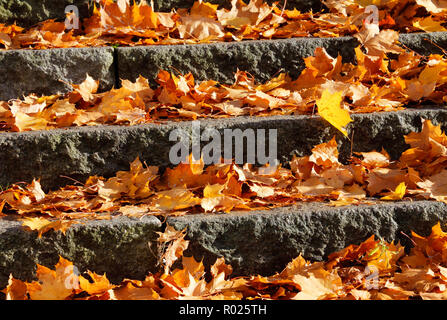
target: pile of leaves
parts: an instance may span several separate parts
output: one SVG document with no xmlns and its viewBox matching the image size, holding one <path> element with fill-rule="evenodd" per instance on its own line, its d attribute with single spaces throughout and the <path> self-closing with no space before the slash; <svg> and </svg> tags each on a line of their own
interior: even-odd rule
<svg viewBox="0 0 447 320">
<path fill-rule="evenodd" d="M 271 6 L 261 0 L 252 0 L 247 4 L 240 0 L 232 0 L 230 9 L 218 9 L 218 5 L 199 1 L 194 3 L 193 8 L 173 10 L 169 13 L 155 12 L 144 0 L 137 4 L 130 4 L 130 0 L 99 0 L 99 6 L 95 6 L 91 17 L 84 19 L 81 30 L 66 30 L 65 23 L 50 20 L 40 23 L 35 27 L 26 30 L 15 25 L 0 25 L 0 43 L 7 49 L 31 48 L 36 49 L 115 45 L 135 46 L 140 45 L 197 43 L 221 41 L 238 41 L 248 39 L 264 39 L 314 36 L 315 37 L 335 37 L 356 34 L 372 12 L 365 12 L 365 6 L 376 5 L 379 9 L 379 25 L 383 28 L 389 28 L 402 32 L 425 31 L 446 31 L 447 5 L 446 1 L 422 0 L 407 0 L 403 1 L 391 0 L 374 1 L 362 0 L 331 0 L 323 1 L 330 10 L 329 12 L 310 12 L 302 13 L 297 10 L 286 10 L 275 5 Z"/>
<path fill-rule="evenodd" d="M 306 67 L 295 81 L 283 73 L 262 84 L 257 83 L 249 73 L 238 71 L 235 75 L 235 82 L 231 85 L 225 85 L 209 80 L 196 83 L 192 74 L 182 75 L 160 71 L 157 78 L 158 88 L 152 90 L 147 79 L 140 76 L 136 81 L 122 80 L 121 87 L 104 93 L 97 93 L 98 82 L 89 77 L 79 85 L 73 85 L 73 91 L 66 94 L 39 97 L 33 94 L 21 99 L 0 102 L 0 130 L 12 131 L 42 130 L 74 126 L 109 124 L 132 124 L 156 122 L 171 120 L 195 120 L 201 118 L 217 118 L 235 116 L 253 116 L 311 114 L 316 112 L 346 135 L 345 126 L 352 121 L 349 114 L 359 112 L 392 111 L 401 109 L 405 106 L 417 106 L 428 103 L 441 104 L 447 102 L 447 59 L 439 55 L 421 56 L 412 51 L 406 51 L 394 43 L 399 35 L 395 32 L 379 32 L 369 29 L 357 36 L 362 39 L 364 52 L 361 47 L 355 49 L 357 63 L 343 63 L 341 56 L 332 59 L 323 48 L 316 48 L 314 56 L 304 59 Z"/>
<path fill-rule="evenodd" d="M 121 171 L 109 179 L 96 176 L 90 177 L 84 185 L 70 185 L 47 193 L 43 192 L 40 183 L 36 180 L 26 185 L 17 184 L 0 193 L 0 213 L 20 215 L 24 225 L 33 230 L 38 230 L 39 236 L 51 229 L 64 231 L 74 223 L 80 223 L 84 219 L 108 219 L 116 215 L 139 217 L 146 215 L 162 216 L 201 213 L 229 212 L 233 210 L 251 210 L 266 209 L 304 202 L 325 202 L 332 206 L 366 203 L 371 204 L 374 200 L 393 201 L 405 199 L 430 199 L 447 202 L 447 136 L 428 120 L 423 122 L 422 132 L 405 135 L 405 140 L 411 147 L 403 153 L 398 161 L 391 161 L 386 151 L 356 153 L 348 164 L 339 163 L 336 139 L 314 147 L 310 156 L 294 157 L 289 163 L 290 169 L 279 166 L 256 167 L 246 164 L 241 167 L 229 161 L 205 167 L 202 160 L 195 162 L 191 155 L 188 161 L 173 168 L 167 168 L 162 174 L 158 173 L 159 168 L 154 166 L 144 167 L 137 158 L 131 165 L 129 171 Z"/>
<path fill-rule="evenodd" d="M 447 7 L 447 2 L 443 0 L 387 0 L 325 0 L 324 3 L 330 10 L 330 12 L 341 14 L 342 16 L 351 17 L 351 21 L 358 26 L 358 19 L 361 19 L 366 7 L 370 5 L 376 6 L 379 10 L 379 23 L 382 28 L 386 28 L 393 29 L 400 32 L 406 32 L 423 31 L 427 32 L 446 31 Z"/>
<path fill-rule="evenodd" d="M 107 278 L 106 274 L 100 275 L 90 271 L 78 275 L 72 263 L 61 257 L 54 270 L 37 264 L 37 280 L 29 283 L 16 279 L 11 274 L 7 287 L 3 290 L 8 300 L 129 300 L 188 299 L 223 300 L 255 299 L 308 300 L 320 299 L 361 300 L 405 300 L 412 299 L 439 300 L 447 298 L 447 235 L 438 223 L 427 238 L 412 232 L 413 249 L 407 255 L 400 244 L 388 243 L 381 239 L 375 240 L 374 235 L 359 245 L 351 245 L 338 252 L 331 254 L 326 262 L 310 262 L 299 256 L 290 262 L 282 272 L 267 277 L 258 275 L 243 277 L 231 277 L 232 269 L 221 257 L 206 271 L 202 262 L 197 261 L 192 257 L 184 257 L 183 252 L 188 246 L 188 241 L 184 240 L 185 232 L 176 230 L 169 226 L 164 233 L 160 233 L 159 242 L 167 245 L 165 250 L 160 257 L 165 262 L 161 271 L 147 275 L 144 280 L 124 279 L 121 284 L 112 284 Z M 172 265 L 180 257 L 182 261 L 182 267 L 174 269 Z"/>
</svg>

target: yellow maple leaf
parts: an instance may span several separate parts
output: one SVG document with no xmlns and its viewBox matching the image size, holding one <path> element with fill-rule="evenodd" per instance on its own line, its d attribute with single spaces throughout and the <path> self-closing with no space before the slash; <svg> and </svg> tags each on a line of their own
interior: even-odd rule
<svg viewBox="0 0 447 320">
<path fill-rule="evenodd" d="M 201 16 L 212 18 L 216 17 L 216 12 L 218 8 L 219 5 L 210 3 L 208 2 L 196 1 L 190 10 L 190 14 L 192 15 L 196 15 Z"/>
<path fill-rule="evenodd" d="M 425 7 L 426 10 L 431 13 L 440 13 L 444 10 L 447 10 L 447 1 L 445 0 L 416 0 L 416 3 L 421 6 Z"/>
<path fill-rule="evenodd" d="M 346 125 L 353 121 L 350 116 L 348 111 L 342 108 L 341 104 L 343 97 L 343 92 L 339 92 L 331 93 L 328 89 L 324 90 L 320 99 L 316 103 L 318 108 L 318 112 L 320 116 L 331 124 L 341 132 L 347 137 L 347 132 L 344 128 Z"/>
<path fill-rule="evenodd" d="M 31 116 L 21 112 L 17 112 L 15 115 L 15 119 L 14 126 L 16 131 L 39 130 L 45 130 L 47 127 L 48 122 L 44 119 L 43 119 L 38 116 Z"/>
<path fill-rule="evenodd" d="M 76 221 L 66 220 L 56 220 L 52 221 L 41 217 L 27 217 L 21 220 L 22 225 L 27 228 L 38 231 L 38 238 L 41 238 L 42 234 L 52 229 L 56 231 L 60 231 L 64 234 L 69 227 L 73 224 L 80 223 Z"/>
<path fill-rule="evenodd" d="M 396 188 L 394 191 L 387 193 L 388 194 L 380 199 L 382 200 L 401 200 L 404 196 L 406 192 L 406 186 L 405 182 L 401 182 Z"/>
<path fill-rule="evenodd" d="M 88 274 L 92 280 L 92 282 L 82 276 L 79 277 L 79 280 L 80 288 L 85 291 L 89 294 L 91 295 L 100 294 L 114 288 L 115 286 L 110 283 L 106 276 L 106 274 L 102 275 L 102 276 L 88 270 Z"/>
<path fill-rule="evenodd" d="M 111 300 L 159 300 L 160 298 L 159 294 L 151 288 L 139 287 L 134 286 L 132 283 L 129 282 L 124 285 L 118 288 L 108 290 Z"/>
<path fill-rule="evenodd" d="M 78 289 L 79 289 L 79 282 L 77 274 L 75 272 L 75 268 L 71 262 L 60 257 L 59 261 L 56 265 L 54 271 L 44 266 L 37 264 L 37 275 L 38 281 L 27 283 L 27 289 L 32 300 L 64 300 Z"/>
<path fill-rule="evenodd" d="M 164 273 L 167 274 L 169 273 L 171 267 L 176 260 L 183 255 L 183 251 L 187 249 L 189 245 L 189 241 L 184 239 L 186 235 L 186 229 L 178 231 L 173 227 L 167 224 L 166 230 L 162 233 L 163 232 L 156 232 L 159 236 L 157 241 L 164 250 L 161 257 L 164 267 Z"/>
<path fill-rule="evenodd" d="M 196 197 L 192 192 L 186 189 L 181 188 L 177 189 L 173 189 L 165 191 L 158 192 L 156 198 L 154 198 L 154 203 L 156 208 L 166 211 L 173 210 L 178 210 L 193 207 L 196 205 L 200 204 L 200 198 Z"/>
<path fill-rule="evenodd" d="M 430 17 L 423 18 L 419 20 L 413 22 L 413 26 L 426 32 L 440 32 L 447 31 L 447 29 L 441 25 L 444 21 L 439 21 L 433 20 L 433 16 L 428 16 Z"/>
<path fill-rule="evenodd" d="M 0 292 L 3 292 L 6 296 L 6 300 L 27 300 L 27 295 L 26 297 L 27 290 L 26 283 L 14 278 L 10 275 L 8 280 L 8 284 L 6 288 L 5 289 Z"/>
<path fill-rule="evenodd" d="M 187 39 L 192 37 L 199 40 L 199 41 L 203 40 L 219 38 L 223 37 L 225 34 L 223 31 L 223 26 L 218 22 L 210 18 L 198 16 L 192 16 L 188 17 L 182 17 L 182 24 L 178 26 L 178 30 L 181 38 L 183 39 Z"/>
</svg>

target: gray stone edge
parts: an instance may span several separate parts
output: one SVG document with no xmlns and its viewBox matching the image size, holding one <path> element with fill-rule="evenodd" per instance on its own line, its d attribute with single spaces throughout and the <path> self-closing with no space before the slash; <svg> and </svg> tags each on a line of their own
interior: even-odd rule
<svg viewBox="0 0 447 320">
<path fill-rule="evenodd" d="M 161 231 L 162 225 L 159 219 L 153 216 L 146 216 L 140 219 L 121 216 L 114 217 L 110 220 L 78 220 L 82 224 L 74 224 L 66 231 L 65 235 L 59 231 L 50 230 L 39 238 L 36 231 L 27 230 L 16 217 L 8 216 L 0 219 L 0 288 L 5 287 L 10 274 L 19 279 L 29 281 L 35 279 L 36 263 L 52 268 L 59 260 L 59 256 L 72 261 L 80 272 L 90 270 L 101 274 L 105 273 L 112 282 L 120 282 L 124 276 L 142 278 L 149 272 L 158 272 L 157 262 L 159 259 L 156 246 L 157 232 Z"/>
<path fill-rule="evenodd" d="M 191 121 L 182 121 L 163 124 L 147 124 L 131 126 L 97 126 L 0 134 L 0 184 L 4 187 L 12 183 L 41 178 L 41 184 L 47 190 L 74 182 L 63 175 L 82 182 L 93 174 L 109 177 L 121 170 L 128 170 L 130 163 L 138 157 L 149 165 L 155 165 L 161 168 L 172 167 L 169 160 L 169 150 L 178 141 L 170 141 L 169 136 L 173 129 L 183 129 L 188 136 L 191 132 Z M 346 161 L 352 152 L 364 152 L 385 148 L 395 160 L 408 148 L 404 140 L 404 135 L 421 129 L 423 119 L 427 119 L 447 131 L 447 109 L 435 107 L 369 114 L 352 114 L 353 122 L 348 125 L 347 130 L 353 143 L 319 116 L 282 116 L 260 117 L 241 117 L 221 119 L 207 119 L 199 121 L 201 129 L 214 128 L 221 132 L 225 129 L 264 129 L 267 137 L 269 129 L 277 129 L 277 156 L 281 163 L 286 164 L 294 155 L 303 156 L 309 154 L 315 145 L 328 141 L 335 136 L 337 140 L 342 161 Z"/>
<path fill-rule="evenodd" d="M 156 232 L 162 232 L 168 224 L 179 230 L 186 229 L 190 245 L 183 255 L 193 256 L 208 266 L 221 256 L 234 268 L 233 275 L 271 275 L 282 270 L 291 260 L 301 254 L 310 261 L 319 261 L 350 244 L 359 244 L 372 235 L 390 241 L 398 241 L 407 247 L 411 245 L 406 236 L 412 231 L 424 236 L 428 236 L 433 225 L 447 222 L 447 205 L 438 201 L 418 201 L 378 202 L 373 205 L 353 205 L 342 207 L 331 207 L 323 203 L 299 203 L 293 206 L 264 210 L 225 213 L 188 215 L 180 217 L 168 217 L 164 224 L 152 216 L 139 220 L 123 217 L 116 217 L 110 221 L 90 221 L 84 225 L 73 225 L 65 235 L 51 230 L 38 239 L 37 232 L 25 231 L 18 221 L 0 219 L 0 289 L 5 286 L 10 273 L 22 280 L 30 281 L 35 279 L 36 262 L 51 268 L 57 263 L 59 255 L 72 261 L 80 272 L 90 270 L 100 274 L 105 272 L 112 282 L 118 283 L 124 278 L 142 279 L 150 272 L 159 271 L 157 252 Z"/>
<path fill-rule="evenodd" d="M 330 207 L 321 203 L 304 203 L 289 207 L 277 208 L 265 211 L 239 212 L 211 215 L 203 214 L 199 215 L 167 218 L 167 223 L 178 229 L 187 228 L 187 237 L 191 242 L 184 256 L 193 256 L 198 260 L 203 259 L 206 265 L 212 264 L 217 257 L 223 256 L 233 267 L 233 275 L 247 275 L 252 274 L 271 275 L 275 272 L 280 272 L 291 260 L 300 255 L 312 261 L 320 261 L 326 259 L 329 254 L 340 250 L 351 244 L 359 244 L 372 235 L 379 239 L 399 242 L 409 248 L 411 244 L 407 236 L 411 237 L 411 230 L 422 236 L 428 236 L 433 226 L 440 221 L 443 227 L 447 221 L 447 207 L 445 203 L 423 200 L 421 201 L 403 201 L 387 203 L 383 202 L 372 205 L 364 205 L 340 207 Z"/>
<path fill-rule="evenodd" d="M 202 44 L 176 45 L 158 45 L 116 48 L 110 47 L 80 48 L 71 48 L 32 50 L 23 49 L 19 50 L 8 50 L 0 51 L 0 55 L 7 55 L 12 56 L 17 55 L 18 59 L 22 54 L 39 55 L 49 53 L 49 55 L 57 55 L 62 51 L 70 50 L 74 51 L 91 50 L 101 50 L 110 51 L 113 56 L 113 64 L 110 77 L 114 77 L 114 87 L 119 87 L 122 71 L 128 62 L 124 61 L 126 54 L 128 57 L 128 51 L 137 50 L 139 51 L 144 50 L 150 53 L 161 53 L 167 57 L 170 55 L 174 56 L 179 54 L 179 52 L 185 52 L 189 50 L 198 50 L 202 48 L 223 47 L 227 49 L 238 47 L 247 49 L 258 44 L 264 44 L 269 48 L 280 45 L 293 46 L 307 46 L 312 43 L 311 47 L 324 46 L 333 54 L 337 54 L 334 44 L 340 42 L 353 48 L 357 43 L 354 37 L 322 38 L 309 38 L 276 39 L 272 40 L 254 40 L 238 42 L 229 42 Z M 399 37 L 403 44 L 423 54 L 427 54 L 431 51 L 439 51 L 440 49 L 424 39 L 432 40 L 437 39 L 443 43 L 447 43 L 447 32 L 434 32 L 432 33 L 423 33 L 403 34 Z M 348 54 L 347 48 L 343 48 L 344 55 L 348 55 L 348 60 L 352 60 L 352 54 Z M 296 70 L 292 70 L 293 76 L 296 77 L 300 71 L 299 65 Z M 103 90 L 108 90 L 112 87 L 109 85 L 99 88 Z M 155 85 L 154 79 L 150 79 L 152 85 Z M 15 98 L 19 98 L 21 94 L 19 92 Z M 155 74 L 159 71 L 153 70 L 151 72 Z M 36 82 L 36 89 L 40 85 Z M 136 73 L 133 78 L 138 76 Z M 301 59 L 304 57 L 295 57 Z M 90 74 L 94 73 L 91 70 Z"/>
</svg>

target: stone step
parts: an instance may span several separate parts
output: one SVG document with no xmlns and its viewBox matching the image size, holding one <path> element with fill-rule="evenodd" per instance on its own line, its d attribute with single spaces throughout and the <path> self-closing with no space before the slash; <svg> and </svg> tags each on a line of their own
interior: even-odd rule
<svg viewBox="0 0 447 320">
<path fill-rule="evenodd" d="M 353 49 L 359 44 L 354 37 L 340 37 L 338 38 L 300 38 L 186 45 L 170 45 L 112 48 L 70 48 L 39 50 L 16 50 L 0 51 L 0 100 L 16 99 L 30 93 L 43 94 L 63 93 L 71 90 L 69 83 L 81 83 L 88 74 L 101 82 L 99 90 L 103 91 L 120 85 L 120 79 L 135 80 L 140 74 L 149 79 L 152 85 L 156 85 L 154 80 L 160 69 L 177 70 L 185 74 L 191 72 L 199 80 L 213 79 L 225 83 L 232 83 L 237 69 L 250 72 L 257 81 L 265 82 L 280 72 L 287 72 L 295 79 L 304 67 L 304 58 L 313 55 L 316 47 L 323 47 L 335 58 L 339 53 L 345 62 L 352 62 L 355 56 Z M 442 54 L 440 47 L 447 47 L 447 32 L 404 34 L 400 36 L 402 44 L 422 54 L 438 53 Z"/>
<path fill-rule="evenodd" d="M 73 225 L 65 234 L 51 231 L 38 238 L 36 233 L 23 229 L 20 221 L 8 217 L 0 219 L 0 271 L 0 288 L 5 288 L 10 273 L 19 278 L 30 281 L 38 263 L 47 266 L 54 266 L 58 261 L 60 256 L 75 262 L 76 266 L 81 270 L 89 269 L 107 273 L 108 277 L 116 281 L 121 280 L 123 276 L 141 276 L 150 271 L 154 271 L 157 263 L 157 256 L 151 253 L 148 243 L 156 242 L 157 234 L 162 225 L 159 219 L 152 216 L 148 216 L 141 219 L 134 219 L 123 217 L 116 217 L 111 220 L 93 220 L 80 224 Z"/>
<path fill-rule="evenodd" d="M 177 70 L 183 73 L 191 72 L 197 80 L 213 79 L 222 83 L 230 84 L 234 82 L 234 75 L 237 70 L 247 71 L 254 76 L 257 81 L 264 82 L 281 72 L 286 72 L 293 78 L 297 78 L 305 66 L 303 58 L 313 56 L 317 47 L 323 47 L 333 57 L 342 56 L 344 62 L 353 62 L 355 58 L 354 49 L 360 44 L 355 37 L 338 37 L 336 38 L 302 38 L 215 43 L 209 44 L 181 45 L 144 46 L 134 47 L 120 47 L 116 49 L 119 78 L 133 81 L 141 75 L 151 80 L 153 85 L 159 69 L 172 70 Z M 423 55 L 428 55 L 432 53 L 443 54 L 442 48 L 447 48 L 447 32 L 401 34 L 399 40 L 401 44 Z"/>
<path fill-rule="evenodd" d="M 354 61 L 355 55 L 354 48 L 358 45 L 358 41 L 352 37 L 340 37 L 336 38 L 301 38 L 266 40 L 253 40 L 238 42 L 225 42 L 205 44 L 171 45 L 128 47 L 116 47 L 117 57 L 117 67 L 119 78 L 134 81 L 140 74 L 151 81 L 151 85 L 156 85 L 155 79 L 160 69 L 172 71 L 177 70 L 184 74 L 191 72 L 197 80 L 205 80 L 210 79 L 229 84 L 234 83 L 234 74 L 239 70 L 247 71 L 254 76 L 257 81 L 264 82 L 281 72 L 286 72 L 293 78 L 297 78 L 305 66 L 303 58 L 313 56 L 316 48 L 321 47 L 325 48 L 330 55 L 336 57 L 339 53 L 343 58 L 344 63 Z"/>
<path fill-rule="evenodd" d="M 76 5 L 80 11 L 80 17 L 86 17 L 90 15 L 89 4 L 93 0 L 67 0 L 63 1 L 59 0 L 0 0 L 0 23 L 12 24 L 14 22 L 21 26 L 27 27 L 48 19 L 65 19 L 65 8 L 69 5 Z"/>
<path fill-rule="evenodd" d="M 69 5 L 74 5 L 78 7 L 81 19 L 88 17 L 92 12 L 92 4 L 96 1 L 92 0 L 67 0 L 63 1 L 59 0 L 0 0 L 0 23 L 16 23 L 22 26 L 30 26 L 42 21 L 49 19 L 65 19 L 65 7 Z M 175 8 L 190 8 L 195 0 L 153 0 L 154 8 L 155 11 L 170 11 Z M 311 9 L 315 11 L 320 11 L 324 6 L 320 0 L 288 0 L 285 7 L 289 9 L 296 8 L 303 11 L 307 11 Z M 209 2 L 220 5 L 227 8 L 231 5 L 231 0 L 210 0 Z M 282 7 L 285 1 L 283 0 L 276 1 L 272 0 L 267 0 L 268 3 L 278 2 L 278 7 Z"/>
<path fill-rule="evenodd" d="M 111 89 L 116 84 L 114 54 L 114 48 L 66 48 L 46 50 L 14 50 L 0 51 L 0 92 L 0 100 L 6 100 L 19 98 L 32 93 L 48 95 L 70 91 L 74 88 L 69 84 L 78 84 L 85 80 L 87 74 L 100 81 L 100 86 L 99 90 L 103 91 Z"/>
<path fill-rule="evenodd" d="M 431 227 L 439 221 L 443 224 L 447 221 L 447 205 L 441 202 L 429 201 L 400 201 L 391 203 L 382 202 L 372 205 L 365 205 L 338 207 L 330 207 L 321 203 L 304 203 L 293 206 L 264 211 L 236 212 L 225 214 L 202 214 L 168 218 L 166 223 L 180 230 L 187 228 L 187 235 L 186 239 L 190 240 L 190 248 L 184 252 L 185 256 L 193 256 L 198 260 L 203 259 L 205 265 L 213 263 L 216 257 L 224 256 L 227 263 L 233 266 L 235 275 L 270 275 L 281 270 L 294 258 L 301 254 L 307 259 L 317 261 L 324 259 L 331 253 L 339 250 L 351 244 L 359 244 L 373 234 L 388 241 L 398 240 L 407 245 L 409 240 L 401 233 L 410 234 L 410 230 L 424 236 L 430 235 Z M 125 278 L 143 278 L 146 274 L 157 270 L 157 253 L 159 248 L 156 242 L 156 232 L 163 231 L 166 226 L 154 217 L 148 216 L 140 220 L 123 217 L 116 217 L 111 220 L 91 221 L 75 225 L 68 229 L 65 236 L 59 232 L 49 231 L 38 239 L 37 232 L 26 231 L 17 221 L 0 218 L 0 288 L 5 286 L 10 273 L 20 279 L 30 281 L 33 277 L 36 262 L 52 268 L 58 260 L 59 255 L 74 262 L 75 266 L 82 272 L 88 269 L 101 274 L 105 272 L 110 280 L 116 283 Z"/>
<path fill-rule="evenodd" d="M 90 175 L 113 176 L 118 170 L 129 170 L 129 165 L 137 156 L 148 164 L 163 167 L 170 166 L 169 151 L 177 141 L 170 141 L 169 136 L 173 129 L 183 129 L 188 135 L 191 131 L 192 121 L 160 123 L 129 126 L 100 126 L 0 134 L 0 186 L 4 187 L 12 183 L 23 181 L 30 181 L 34 178 L 41 178 L 41 183 L 46 190 L 74 182 L 66 176 L 82 182 Z M 266 129 L 266 136 L 269 129 L 277 129 L 277 159 L 284 163 L 290 160 L 293 154 L 300 156 L 309 154 L 315 145 L 329 141 L 333 136 L 337 136 L 341 159 L 347 159 L 351 152 L 351 141 L 320 117 L 316 116 L 291 116 L 245 117 L 200 120 L 201 129 L 216 128 L 223 138 L 223 129 Z M 352 139 L 352 151 L 359 152 L 386 149 L 395 160 L 407 147 L 404 141 L 404 135 L 421 129 L 421 119 L 427 119 L 447 130 L 447 109 L 437 106 L 420 109 L 410 109 L 399 111 L 352 115 L 353 121 L 348 126 L 348 134 Z"/>
<path fill-rule="evenodd" d="M 342 249 L 351 244 L 359 244 L 373 234 L 387 241 L 397 240 L 408 245 L 408 239 L 401 232 L 411 236 L 411 231 L 426 236 L 430 234 L 431 227 L 439 221 L 443 224 L 447 221 L 447 207 L 445 203 L 430 201 L 401 201 L 391 203 L 379 202 L 373 205 L 348 206 L 335 208 L 321 203 L 303 203 L 296 206 L 278 208 L 266 211 L 242 212 L 209 215 L 205 214 L 168 218 L 167 223 L 178 230 L 187 229 L 187 238 L 191 240 L 189 250 L 185 252 L 185 256 L 193 256 L 197 259 L 204 258 L 204 263 L 208 265 L 220 256 L 224 256 L 227 263 L 233 266 L 235 275 L 251 275 L 255 274 L 270 275 L 274 272 L 279 272 L 294 258 L 301 254 L 307 259 L 314 261 L 326 259 L 328 255 Z"/>
</svg>

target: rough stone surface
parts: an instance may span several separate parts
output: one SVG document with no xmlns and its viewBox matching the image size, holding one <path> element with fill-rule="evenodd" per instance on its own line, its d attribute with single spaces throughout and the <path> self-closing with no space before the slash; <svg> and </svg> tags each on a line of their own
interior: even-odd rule
<svg viewBox="0 0 447 320">
<path fill-rule="evenodd" d="M 79 8 L 81 19 L 89 16 L 91 13 L 92 4 L 95 0 L 67 0 L 63 1 L 59 0 L 0 0 L 0 23 L 10 23 L 17 22 L 17 24 L 24 26 L 29 26 L 41 21 L 48 19 L 64 19 L 65 15 L 64 10 L 66 6 L 74 4 Z M 154 0 L 154 9 L 157 11 L 170 11 L 174 8 L 187 8 L 193 5 L 194 0 Z M 297 8 L 303 11 L 308 10 L 312 8 L 316 11 L 320 11 L 323 7 L 321 1 L 317 0 L 290 0 L 286 2 L 286 8 Z M 211 0 L 210 2 L 229 8 L 231 0 Z M 278 4 L 279 8 L 283 6 L 284 0 L 279 0 Z M 273 0 L 266 1 L 270 3 L 276 2 Z"/>
<path fill-rule="evenodd" d="M 87 17 L 88 13 L 88 4 L 93 2 L 93 0 L 63 0 L 65 1 L 57 0 L 0 0 L 0 23 L 12 23 L 16 22 L 18 25 L 25 26 L 29 26 L 48 19 L 65 19 L 65 7 L 69 5 L 76 5 L 80 11 L 80 17 Z"/>
<path fill-rule="evenodd" d="M 106 176 L 115 174 L 118 170 L 129 170 L 129 164 L 138 156 L 149 163 L 160 165 L 166 164 L 168 160 L 169 148 L 173 143 L 169 142 L 169 132 L 178 126 L 171 123 L 171 125 L 145 125 L 129 127 L 119 126 L 84 127 L 65 130 L 37 131 L 29 132 L 0 134 L 0 148 L 4 157 L 0 162 L 0 185 L 6 186 L 12 182 L 29 180 L 33 177 L 40 177 L 45 188 L 74 182 L 60 175 L 67 176 L 82 181 L 93 173 Z"/>
<path fill-rule="evenodd" d="M 177 70 L 183 73 L 191 72 L 198 80 L 212 79 L 224 83 L 234 83 L 234 73 L 238 70 L 249 71 L 257 80 L 263 82 L 270 79 L 279 72 L 286 72 L 296 79 L 304 67 L 303 57 L 313 56 L 316 47 L 324 47 L 333 56 L 341 54 L 345 62 L 354 60 L 354 48 L 357 44 L 357 39 L 347 37 L 322 39 L 314 38 L 303 38 L 255 41 L 184 45 L 167 45 L 117 48 L 117 53 L 119 78 L 135 80 L 140 74 L 152 81 L 152 85 L 156 85 L 154 80 L 160 69 L 169 70 Z"/>
<path fill-rule="evenodd" d="M 51 94 L 68 91 L 72 87 L 66 83 L 76 83 L 82 81 L 87 73 L 100 81 L 100 90 L 105 90 L 120 84 L 117 79 L 135 80 L 140 74 L 150 79 L 152 85 L 156 86 L 155 79 L 159 69 L 178 70 L 183 73 L 192 72 L 198 80 L 214 79 L 223 83 L 233 83 L 234 74 L 238 69 L 248 71 L 260 82 L 267 81 L 280 72 L 287 72 L 295 79 L 304 67 L 303 57 L 312 56 L 317 47 L 323 47 L 334 57 L 340 54 L 346 62 L 355 60 L 353 48 L 359 44 L 353 37 L 321 38 L 303 38 L 189 45 L 172 45 L 117 48 L 115 52 L 113 48 L 78 48 L 43 50 L 22 50 L 0 51 L 0 100 L 17 98 L 25 94 L 33 93 L 42 94 Z M 402 44 L 423 54 L 442 53 L 441 48 L 447 46 L 447 32 L 401 35 Z"/>
<path fill-rule="evenodd" d="M 169 155 L 170 148 L 178 141 L 169 141 L 169 135 L 173 129 L 183 128 L 188 136 L 191 131 L 191 121 L 163 124 L 149 124 L 126 127 L 122 126 L 101 126 L 15 133 L 0 133 L 0 186 L 4 187 L 12 183 L 40 178 L 44 189 L 54 188 L 61 185 L 73 183 L 67 176 L 83 182 L 89 175 L 113 176 L 118 170 L 128 170 L 130 164 L 137 156 L 148 164 L 164 167 L 170 166 Z M 223 138 L 223 129 L 277 129 L 277 157 L 283 164 L 290 160 L 293 154 L 301 156 L 309 154 L 314 146 L 327 141 L 336 135 L 342 160 L 348 159 L 351 151 L 351 142 L 319 116 L 275 116 L 271 117 L 243 117 L 215 120 L 209 119 L 200 121 L 202 131 L 208 127 L 219 129 Z M 348 127 L 349 137 L 352 137 L 352 150 L 356 152 L 386 149 L 394 159 L 398 158 L 401 152 L 408 148 L 404 141 L 404 135 L 421 129 L 421 118 L 432 120 L 434 124 L 441 125 L 443 130 L 447 130 L 447 110 L 437 107 L 426 109 L 352 115 L 353 121 Z"/>
<path fill-rule="evenodd" d="M 355 62 L 354 48 L 360 44 L 354 37 L 340 37 L 338 38 L 300 38 L 222 43 L 183 45 L 172 45 L 129 47 L 117 48 L 119 78 L 135 80 L 140 74 L 152 81 L 152 85 L 156 85 L 154 80 L 160 69 L 168 70 L 173 69 L 185 73 L 192 72 L 196 79 L 203 80 L 211 79 L 226 83 L 234 83 L 234 74 L 238 69 L 250 72 L 259 81 L 263 82 L 268 80 L 279 72 L 288 72 L 294 79 L 300 74 L 304 67 L 304 58 L 313 55 L 316 48 L 321 47 L 325 48 L 329 54 L 335 57 L 339 54 L 343 57 L 344 62 Z M 432 33 L 401 34 L 399 40 L 405 46 L 425 55 L 432 53 L 442 54 L 442 48 L 447 47 L 447 32 L 436 32 Z"/>
<path fill-rule="evenodd" d="M 445 54 L 445 48 L 447 48 L 447 32 L 432 32 L 430 33 L 422 33 L 404 34 L 400 34 L 399 40 L 402 44 L 411 49 L 422 55 L 439 54 Z"/>
<path fill-rule="evenodd" d="M 14 99 L 30 93 L 43 94 L 54 94 L 60 92 L 72 91 L 72 87 L 68 83 L 80 84 L 85 78 L 87 73 L 94 78 L 101 81 L 99 90 L 107 90 L 113 87 L 115 80 L 115 71 L 113 63 L 113 48 L 64 48 L 62 49 L 40 50 L 20 50 L 0 51 L 0 100 Z"/>
<path fill-rule="evenodd" d="M 294 258 L 301 254 L 307 259 L 319 261 L 326 258 L 330 254 L 352 244 L 359 244 L 373 234 L 388 241 L 397 240 L 407 244 L 407 238 L 401 232 L 409 235 L 412 230 L 424 236 L 430 234 L 431 227 L 439 221 L 443 224 L 447 219 L 447 204 L 431 201 L 416 201 L 412 202 L 380 203 L 375 205 L 365 205 L 334 208 L 319 204 L 306 204 L 290 207 L 274 209 L 270 211 L 238 212 L 226 214 L 204 214 L 172 218 L 168 218 L 167 223 L 179 230 L 187 227 L 187 239 L 191 240 L 189 249 L 185 252 L 185 256 L 193 256 L 197 259 L 203 258 L 206 265 L 213 263 L 217 257 L 224 256 L 227 263 L 231 264 L 234 269 L 233 275 L 271 275 L 275 272 L 279 272 Z"/>
<path fill-rule="evenodd" d="M 396 240 L 405 245 L 411 245 L 402 233 L 409 235 L 411 230 L 423 236 L 428 236 L 433 225 L 440 221 L 442 225 L 447 221 L 447 204 L 434 201 L 401 201 L 392 203 L 378 202 L 373 205 L 348 206 L 334 208 L 321 203 L 307 203 L 269 210 L 210 214 L 202 214 L 168 218 L 166 223 L 179 230 L 186 229 L 190 245 L 184 255 L 202 259 L 207 267 L 222 255 L 234 269 L 233 275 L 270 275 L 283 269 L 292 259 L 301 254 L 307 259 L 314 261 L 326 259 L 328 255 L 351 244 L 358 244 L 373 234 L 388 241 Z M 142 219 L 116 217 L 111 220 L 91 221 L 69 228 L 65 236 L 59 232 L 51 231 L 38 238 L 37 233 L 24 230 L 20 222 L 9 218 L 0 219 L 0 288 L 5 287 L 10 272 L 17 278 L 27 281 L 35 279 L 36 263 L 52 268 L 61 256 L 72 261 L 79 271 L 91 270 L 101 274 L 105 272 L 112 282 L 118 283 L 124 278 L 142 279 L 149 272 L 158 271 L 157 258 L 156 232 L 163 230 L 164 226 L 156 217 L 146 217 Z"/>
<path fill-rule="evenodd" d="M 61 232 L 49 231 L 38 239 L 36 231 L 32 232 L 24 229 L 19 221 L 0 219 L 0 288 L 5 288 L 10 272 L 17 278 L 28 281 L 34 279 L 36 267 L 36 263 L 52 268 L 58 261 L 60 256 L 73 262 L 80 272 L 91 270 L 101 274 L 106 273 L 108 278 L 114 282 L 120 282 L 125 276 L 136 278 L 144 277 L 147 273 L 156 271 L 157 257 L 157 248 L 149 249 L 148 242 L 154 243 L 158 236 L 155 232 L 160 231 L 161 223 L 157 218 L 150 216 L 140 219 L 134 219 L 123 217 L 116 217 L 111 220 L 88 221 L 83 224 L 74 225 L 68 229 L 65 236 Z"/>
</svg>

